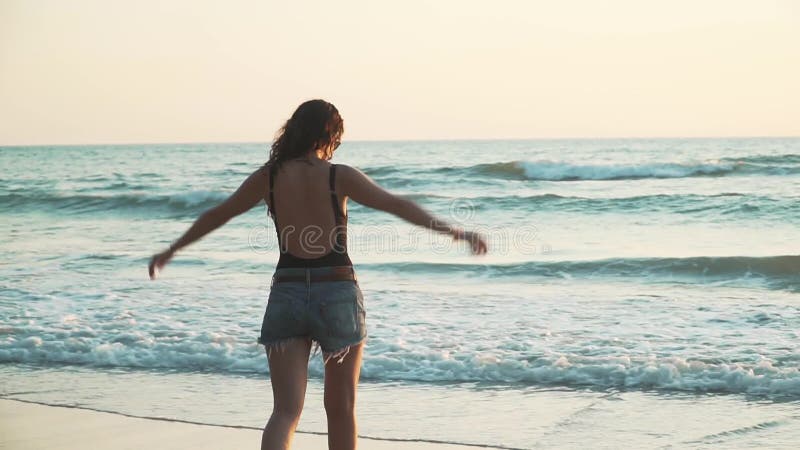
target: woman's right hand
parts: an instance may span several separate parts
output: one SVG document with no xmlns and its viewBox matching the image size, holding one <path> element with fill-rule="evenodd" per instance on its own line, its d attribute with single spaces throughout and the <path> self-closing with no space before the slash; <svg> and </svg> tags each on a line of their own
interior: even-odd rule
<svg viewBox="0 0 800 450">
<path fill-rule="evenodd" d="M 472 253 L 478 255 L 486 254 L 488 250 L 487 245 L 483 236 L 477 233 L 468 231 L 460 231 L 454 235 L 454 239 L 459 240 L 465 240 L 470 244 Z"/>
</svg>

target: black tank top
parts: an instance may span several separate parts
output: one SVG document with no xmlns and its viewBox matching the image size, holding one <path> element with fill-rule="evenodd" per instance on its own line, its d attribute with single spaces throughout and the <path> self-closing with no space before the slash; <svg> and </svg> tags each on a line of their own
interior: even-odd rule
<svg viewBox="0 0 800 450">
<path fill-rule="evenodd" d="M 332 266 L 351 266 L 352 263 L 347 252 L 347 216 L 342 212 L 335 189 L 336 164 L 331 164 L 329 172 L 329 183 L 331 203 L 335 220 L 334 238 L 332 248 L 328 253 L 317 258 L 304 258 L 291 255 L 281 241 L 281 234 L 278 224 L 274 198 L 274 182 L 277 171 L 274 165 L 269 167 L 269 194 L 268 211 L 275 225 L 280 252 L 277 268 L 308 268 Z"/>
</svg>

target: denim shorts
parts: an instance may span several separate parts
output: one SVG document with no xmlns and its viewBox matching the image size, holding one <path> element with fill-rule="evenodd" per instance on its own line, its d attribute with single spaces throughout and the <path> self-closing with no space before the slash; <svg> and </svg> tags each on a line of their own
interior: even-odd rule
<svg viewBox="0 0 800 450">
<path fill-rule="evenodd" d="M 276 270 L 275 275 L 305 276 L 306 281 L 272 282 L 258 342 L 266 347 L 268 353 L 276 349 L 280 350 L 283 343 L 296 338 L 310 338 L 322 351 L 325 362 L 333 358 L 341 363 L 351 347 L 364 341 L 366 334 L 364 299 L 357 281 L 353 280 L 339 281 L 310 281 L 310 275 L 331 273 L 331 267 L 317 268 L 280 268 Z"/>
</svg>

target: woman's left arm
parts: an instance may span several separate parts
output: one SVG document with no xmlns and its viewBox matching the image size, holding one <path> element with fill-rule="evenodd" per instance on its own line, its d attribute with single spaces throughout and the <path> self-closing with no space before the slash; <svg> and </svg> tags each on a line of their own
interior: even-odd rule
<svg viewBox="0 0 800 450">
<path fill-rule="evenodd" d="M 236 216 L 248 211 L 260 201 L 264 199 L 267 185 L 267 179 L 262 169 L 258 169 L 249 176 L 231 196 L 222 203 L 202 213 L 189 229 L 166 250 L 153 256 L 150 261 L 148 269 L 151 280 L 155 279 L 157 271 L 162 269 L 171 259 L 178 250 L 189 245 L 214 230 L 220 227 Z"/>
</svg>

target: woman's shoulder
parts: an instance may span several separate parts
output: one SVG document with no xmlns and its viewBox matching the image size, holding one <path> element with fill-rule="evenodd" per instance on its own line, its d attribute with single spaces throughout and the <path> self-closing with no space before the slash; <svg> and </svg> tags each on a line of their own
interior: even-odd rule
<svg viewBox="0 0 800 450">
<path fill-rule="evenodd" d="M 270 171 L 274 165 L 275 164 L 268 161 L 264 163 L 257 169 L 259 173 L 261 173 L 265 175 L 269 175 Z"/>
<path fill-rule="evenodd" d="M 363 173 L 360 170 L 352 166 L 345 164 L 335 164 L 331 163 L 331 166 L 336 166 L 337 177 L 340 173 L 342 177 L 343 176 L 352 176 Z"/>
<path fill-rule="evenodd" d="M 339 179 L 350 179 L 357 177 L 364 176 L 363 172 L 355 167 L 347 164 L 334 163 L 330 162 L 326 162 L 326 170 L 331 170 L 335 171 L 336 177 Z M 284 172 L 285 167 L 282 166 L 279 168 L 273 163 L 268 162 L 261 165 L 256 171 L 258 173 L 268 180 L 270 176 L 276 173 L 276 171 Z"/>
</svg>

